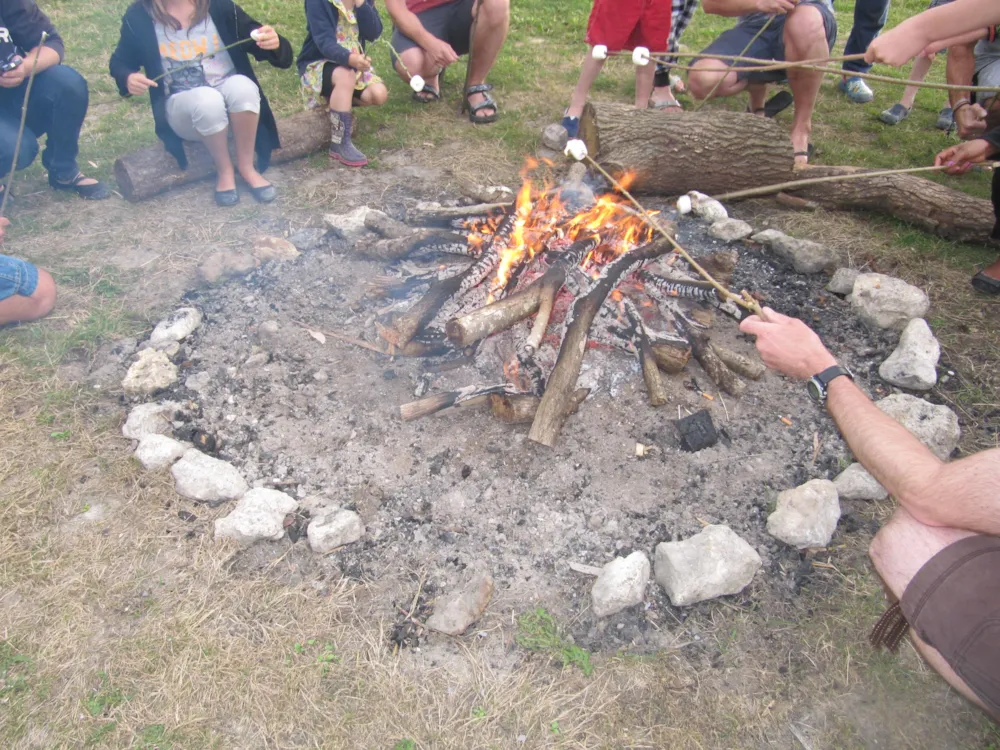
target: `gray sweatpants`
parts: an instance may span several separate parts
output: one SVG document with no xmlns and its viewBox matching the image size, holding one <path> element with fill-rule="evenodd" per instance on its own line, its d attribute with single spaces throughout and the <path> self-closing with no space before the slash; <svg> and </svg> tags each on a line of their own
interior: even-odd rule
<svg viewBox="0 0 1000 750">
<path fill-rule="evenodd" d="M 176 134 L 185 140 L 196 141 L 223 131 L 228 125 L 230 113 L 249 112 L 260 113 L 260 90 L 247 76 L 236 74 L 228 77 L 216 87 L 202 86 L 173 94 L 167 99 L 166 106 L 167 121 Z"/>
</svg>

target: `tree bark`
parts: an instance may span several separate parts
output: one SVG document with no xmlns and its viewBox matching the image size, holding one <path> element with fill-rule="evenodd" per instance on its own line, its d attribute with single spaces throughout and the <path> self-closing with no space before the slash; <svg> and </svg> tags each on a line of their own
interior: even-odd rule
<svg viewBox="0 0 1000 750">
<path fill-rule="evenodd" d="M 639 110 L 630 105 L 601 103 L 595 106 L 588 104 L 581 118 L 581 136 L 587 144 L 588 150 L 604 168 L 617 177 L 626 172 L 634 172 L 632 188 L 638 192 L 677 196 L 693 189 L 709 194 L 794 180 L 792 146 L 784 129 L 772 120 L 752 115 L 718 110 L 669 114 L 652 110 Z"/>
<path fill-rule="evenodd" d="M 159 144 L 127 154 L 117 159 L 114 165 L 114 174 L 121 193 L 129 201 L 136 202 L 144 200 L 176 187 L 204 179 L 216 173 L 214 163 L 202 143 L 184 142 L 189 167 L 182 171 L 174 158 Z M 301 112 L 278 121 L 278 129 L 282 147 L 273 152 L 271 164 L 279 164 L 303 157 L 321 149 L 329 143 L 329 126 L 326 113 L 318 110 Z"/>
</svg>

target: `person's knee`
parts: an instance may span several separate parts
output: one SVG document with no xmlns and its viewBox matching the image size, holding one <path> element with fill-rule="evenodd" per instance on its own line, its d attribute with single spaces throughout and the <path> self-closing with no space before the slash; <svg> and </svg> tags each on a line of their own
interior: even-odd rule
<svg viewBox="0 0 1000 750">
<path fill-rule="evenodd" d="M 336 66 L 331 73 L 331 81 L 334 87 L 345 86 L 354 87 L 357 77 L 355 71 L 350 68 L 342 66 Z"/>
<path fill-rule="evenodd" d="M 14 168 L 19 171 L 25 169 L 33 163 L 39 152 L 40 148 L 36 137 L 26 128 L 23 134 L 20 150 L 17 156 L 17 162 Z M 10 171 L 14 155 L 15 140 L 12 135 L 10 142 L 0 145 L 0 173 L 5 174 Z"/>
<path fill-rule="evenodd" d="M 388 98 L 388 91 L 386 87 L 379 83 L 373 83 L 366 88 L 365 104 L 372 106 L 380 106 L 385 104 Z"/>
<path fill-rule="evenodd" d="M 86 80 L 79 72 L 68 66 L 60 64 L 47 69 L 43 73 L 46 77 L 44 85 L 57 105 L 58 110 L 81 106 L 86 109 L 89 99 L 89 93 Z"/>
<path fill-rule="evenodd" d="M 791 48 L 808 46 L 818 42 L 826 42 L 826 31 L 822 13 L 817 7 L 805 5 L 795 8 L 786 18 L 783 32 L 786 50 Z"/>
<path fill-rule="evenodd" d="M 42 269 L 38 269 L 38 280 L 35 291 L 29 298 L 34 303 L 34 309 L 32 315 L 32 319 L 37 319 L 49 314 L 55 306 L 57 297 L 57 292 L 55 282 L 52 276 L 46 271 Z"/>
<path fill-rule="evenodd" d="M 211 136 L 225 129 L 228 125 L 228 116 L 225 100 L 221 93 L 213 88 L 203 87 L 204 90 L 199 90 L 191 110 L 192 123 L 196 131 L 202 136 Z"/>
<path fill-rule="evenodd" d="M 415 74 L 419 74 L 426 78 L 431 77 L 430 65 L 427 57 L 420 48 L 411 48 L 402 52 L 396 63 L 395 67 L 398 73 L 403 79 L 408 81 L 410 76 Z"/>
<path fill-rule="evenodd" d="M 506 24 L 509 20 L 510 16 L 510 0 L 481 0 L 479 10 L 479 20 L 478 22 L 489 26 Z"/>
<path fill-rule="evenodd" d="M 725 65 L 719 60 L 704 60 L 696 64 L 688 76 L 688 88 L 692 96 L 696 99 L 704 99 L 718 85 L 721 78 L 729 74 L 715 70 Z"/>
<path fill-rule="evenodd" d="M 261 96 L 259 88 L 247 76 L 237 75 L 227 80 L 225 84 L 225 103 L 229 112 L 237 113 L 250 111 L 259 114 L 261 102 Z"/>
</svg>

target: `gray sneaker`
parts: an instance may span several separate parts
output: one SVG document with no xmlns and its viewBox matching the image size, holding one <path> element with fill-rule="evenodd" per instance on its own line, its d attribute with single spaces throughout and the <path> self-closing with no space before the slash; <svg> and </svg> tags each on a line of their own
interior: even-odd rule
<svg viewBox="0 0 1000 750">
<path fill-rule="evenodd" d="M 879 119 L 884 123 L 888 125 L 896 125 L 908 117 L 910 110 L 900 103 L 896 103 L 890 108 L 884 111 L 879 115 Z"/>
<path fill-rule="evenodd" d="M 954 120 L 953 109 L 949 106 L 941 109 L 936 120 L 935 127 L 940 130 L 949 131 L 954 127 Z"/>
</svg>

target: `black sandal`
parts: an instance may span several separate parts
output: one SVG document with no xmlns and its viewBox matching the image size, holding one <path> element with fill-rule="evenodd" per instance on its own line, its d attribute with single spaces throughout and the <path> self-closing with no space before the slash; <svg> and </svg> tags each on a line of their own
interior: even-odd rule
<svg viewBox="0 0 1000 750">
<path fill-rule="evenodd" d="M 793 158 L 796 157 L 803 156 L 807 157 L 807 160 L 811 160 L 815 154 L 815 150 L 813 144 L 809 144 L 807 151 L 799 151 L 793 152 Z"/>
<path fill-rule="evenodd" d="M 414 101 L 423 104 L 429 104 L 441 100 L 440 91 L 426 84 L 420 92 L 413 92 L 411 96 Z"/>
<path fill-rule="evenodd" d="M 990 295 L 1000 295 L 1000 281 L 989 276 L 983 271 L 978 271 L 971 281 L 972 286 L 979 292 Z"/>
<path fill-rule="evenodd" d="M 762 115 L 766 118 L 772 119 L 791 105 L 794 100 L 790 92 L 782 90 L 767 100 L 764 107 L 752 110 L 748 105 L 745 112 L 757 115 Z"/>
<path fill-rule="evenodd" d="M 463 106 L 463 112 L 468 112 L 470 122 L 477 124 L 487 124 L 495 122 L 498 119 L 499 113 L 497 102 L 487 93 L 494 88 L 492 84 L 483 83 L 467 87 L 465 92 Z M 484 94 L 484 101 L 476 105 L 471 105 L 469 97 L 476 94 Z M 492 109 L 494 114 L 486 115 L 477 114 L 484 109 Z"/>
<path fill-rule="evenodd" d="M 70 181 L 65 182 L 57 180 L 50 174 L 48 180 L 51 187 L 56 190 L 70 190 L 74 191 L 82 198 L 89 200 L 102 200 L 111 197 L 111 190 L 105 185 L 99 181 L 92 184 L 80 184 L 83 180 L 88 179 L 82 172 L 78 172 Z"/>
</svg>

